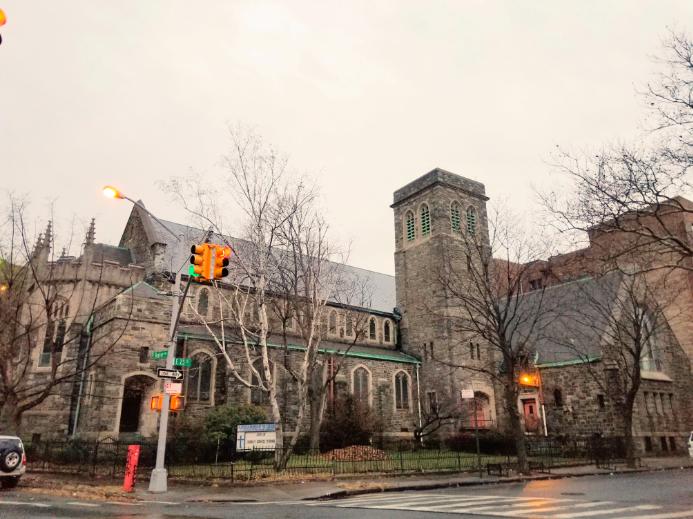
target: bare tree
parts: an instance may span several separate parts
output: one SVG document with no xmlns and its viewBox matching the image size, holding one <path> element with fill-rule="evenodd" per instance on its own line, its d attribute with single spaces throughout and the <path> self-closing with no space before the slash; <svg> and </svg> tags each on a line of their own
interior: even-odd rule
<svg viewBox="0 0 693 519">
<path fill-rule="evenodd" d="M 589 149 L 579 152 L 561 149 L 553 156 L 549 164 L 552 170 L 569 181 L 568 186 L 544 191 L 535 188 L 538 197 L 548 214 L 548 221 L 565 236 L 571 236 L 577 245 L 588 235 L 593 249 L 598 249 L 605 261 L 624 266 L 634 253 L 649 254 L 657 260 L 647 268 L 672 267 L 693 270 L 693 246 L 690 237 L 691 229 L 684 229 L 682 222 L 690 221 L 693 216 L 693 204 L 677 195 L 689 195 L 692 190 L 690 171 L 693 164 L 693 44 L 687 33 L 672 28 L 662 42 L 661 52 L 652 60 L 660 66 L 653 78 L 639 94 L 649 114 L 645 133 L 632 141 L 615 141 L 595 150 Z M 619 235 L 618 244 L 609 238 L 614 232 Z"/>
<path fill-rule="evenodd" d="M 271 419 L 277 426 L 277 468 L 283 468 L 301 432 L 308 389 L 318 357 L 321 334 L 320 326 L 327 303 L 337 291 L 344 268 L 345 254 L 329 240 L 329 227 L 317 207 L 316 188 L 308 177 L 296 175 L 288 169 L 287 158 L 268 145 L 253 130 L 239 126 L 229 127 L 233 149 L 221 160 L 224 171 L 224 189 L 176 178 L 162 184 L 163 188 L 197 219 L 200 227 L 211 227 L 233 252 L 228 283 L 214 283 L 220 307 L 219 328 L 215 328 L 189 304 L 190 310 L 214 338 L 233 376 L 245 386 L 268 393 Z M 283 418 L 278 396 L 277 376 L 272 368 L 277 365 L 298 384 L 299 410 L 295 434 L 289 445 L 284 444 Z M 286 355 L 286 327 L 289 319 L 295 320 L 304 341 L 302 356 L 296 366 L 292 366 Z M 273 315 L 278 317 L 285 341 L 284 362 L 277 363 L 271 356 L 268 345 Z M 243 362 L 238 366 L 228 353 L 224 326 L 234 329 L 240 338 Z M 240 209 L 239 239 L 229 239 L 226 231 L 226 220 L 231 207 Z M 258 350 L 262 360 L 262 374 L 255 369 L 251 357 Z M 229 195 L 235 204 L 223 202 L 223 194 Z M 251 376 L 244 375 L 246 365 Z"/>
<path fill-rule="evenodd" d="M 530 232 L 521 218 L 493 206 L 489 220 L 488 237 L 484 230 L 459 232 L 456 240 L 452 240 L 444 252 L 446 262 L 438 277 L 438 283 L 446 293 L 448 308 L 444 314 L 432 314 L 456 341 L 455 353 L 447 358 L 442 355 L 434 355 L 435 361 L 470 374 L 480 376 L 502 390 L 501 400 L 509 432 L 516 445 L 519 471 L 526 472 L 528 468 L 523 421 L 518 408 L 518 398 L 521 392 L 520 377 L 527 368 L 533 342 L 540 338 L 558 310 L 557 302 L 544 298 L 546 285 L 542 282 L 548 274 L 540 269 L 542 263 L 533 263 L 539 258 L 547 256 L 550 249 L 542 237 Z M 468 353 L 471 348 L 473 357 L 478 346 L 480 355 L 472 361 Z M 536 290 L 528 292 L 532 284 Z"/>
<path fill-rule="evenodd" d="M 0 431 L 18 433 L 23 413 L 38 406 L 54 395 L 69 397 L 80 375 L 102 361 L 115 350 L 125 327 L 115 329 L 94 341 L 87 332 L 88 321 L 104 298 L 100 281 L 104 267 L 96 271 L 95 289 L 88 294 L 76 288 L 82 280 L 80 275 L 87 271 L 73 268 L 65 248 L 61 257 L 55 255 L 55 240 L 53 226 L 49 221 L 45 234 L 34 240 L 27 221 L 28 199 L 9 194 L 0 227 Z M 63 241 L 68 248 L 73 237 L 70 231 Z M 93 226 L 86 235 L 93 237 Z"/>
<path fill-rule="evenodd" d="M 570 308 L 566 308 L 559 320 L 560 324 L 553 327 L 554 332 L 546 337 L 547 342 L 575 357 L 594 380 L 601 392 L 613 402 L 621 418 L 622 430 L 625 442 L 628 467 L 635 467 L 636 450 L 633 437 L 633 416 L 635 400 L 641 388 L 643 371 L 660 371 L 662 362 L 676 341 L 670 327 L 679 288 L 670 286 L 673 280 L 664 274 L 646 276 L 637 272 L 637 267 L 630 272 L 612 271 L 584 282 L 569 284 L 573 292 Z M 601 362 L 595 362 L 595 347 L 599 347 Z"/>
</svg>

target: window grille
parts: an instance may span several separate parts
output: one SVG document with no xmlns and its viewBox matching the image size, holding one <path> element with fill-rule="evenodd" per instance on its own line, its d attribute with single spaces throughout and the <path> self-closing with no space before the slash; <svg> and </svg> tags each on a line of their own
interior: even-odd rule
<svg viewBox="0 0 693 519">
<path fill-rule="evenodd" d="M 391 340 L 390 322 L 387 320 L 384 324 L 384 342 L 388 342 L 388 344 Z"/>
<path fill-rule="evenodd" d="M 337 326 L 337 316 L 336 312 L 332 311 L 330 314 L 329 319 L 329 332 L 332 334 L 336 334 Z"/>
<path fill-rule="evenodd" d="M 411 242 L 415 240 L 415 219 L 413 213 L 408 212 L 406 217 L 407 235 L 407 242 Z"/>
<path fill-rule="evenodd" d="M 430 235 L 430 214 L 428 206 L 424 205 L 421 209 L 421 232 L 423 237 Z"/>
<path fill-rule="evenodd" d="M 475 210 L 472 206 L 467 209 L 467 231 L 469 235 L 474 236 L 476 232 L 476 217 Z"/>
<path fill-rule="evenodd" d="M 355 397 L 359 400 L 363 402 L 368 403 L 369 397 L 369 375 L 368 371 L 364 368 L 361 367 L 356 369 L 354 373 L 354 382 L 353 393 Z"/>
<path fill-rule="evenodd" d="M 140 364 L 144 364 L 148 362 L 149 358 L 149 347 L 141 347 L 140 349 L 139 358 L 139 362 Z"/>
<path fill-rule="evenodd" d="M 376 326 L 375 319 L 371 318 L 369 325 L 369 336 L 370 340 L 376 340 Z"/>
<path fill-rule="evenodd" d="M 409 409 L 409 403 L 408 376 L 403 372 L 399 372 L 395 377 L 395 401 L 397 409 Z"/>
<path fill-rule="evenodd" d="M 209 300 L 209 295 L 208 290 L 204 289 L 200 291 L 197 310 L 200 315 L 206 316 L 208 310 Z"/>
<path fill-rule="evenodd" d="M 211 395 L 212 361 L 211 356 L 204 354 L 193 356 L 189 372 L 189 376 L 187 396 L 189 401 L 207 402 L 210 401 Z"/>
<path fill-rule="evenodd" d="M 346 318 L 346 335 L 350 337 L 353 336 L 353 318 L 351 314 L 348 314 Z"/>
<path fill-rule="evenodd" d="M 457 234 L 461 234 L 461 220 L 459 206 L 455 202 L 451 208 L 451 215 L 452 229 L 453 233 Z"/>
<path fill-rule="evenodd" d="M 253 386 L 259 386 L 261 381 L 263 387 L 267 388 L 267 382 L 262 359 L 257 359 L 253 364 L 253 366 L 260 376 L 259 380 L 255 373 L 253 373 L 251 382 Z M 261 389 L 258 387 L 251 388 L 251 404 L 256 405 L 265 405 L 269 404 L 269 392 Z"/>
</svg>

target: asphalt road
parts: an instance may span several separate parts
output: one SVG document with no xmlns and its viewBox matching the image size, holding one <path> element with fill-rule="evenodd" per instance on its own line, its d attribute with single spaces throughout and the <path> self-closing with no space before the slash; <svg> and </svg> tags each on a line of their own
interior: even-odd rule
<svg viewBox="0 0 693 519">
<path fill-rule="evenodd" d="M 473 518 L 485 517 L 567 519 L 669 519 L 693 517 L 693 471 L 689 470 L 670 471 L 612 476 L 596 476 L 524 483 L 482 486 L 434 491 L 371 494 L 333 501 L 229 504 L 175 503 L 175 494 L 170 493 L 170 503 L 117 504 L 74 500 L 20 491 L 0 491 L 0 518 L 108 518 L 135 519 L 235 518 L 306 519 L 330 518 L 427 519 L 446 517 Z"/>
</svg>

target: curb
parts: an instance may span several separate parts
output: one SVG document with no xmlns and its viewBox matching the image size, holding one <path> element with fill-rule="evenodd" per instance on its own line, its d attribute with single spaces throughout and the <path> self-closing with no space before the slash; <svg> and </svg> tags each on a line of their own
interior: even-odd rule
<svg viewBox="0 0 693 519">
<path fill-rule="evenodd" d="M 390 492 L 418 491 L 425 490 L 492 485 L 533 481 L 538 481 L 595 476 L 609 476 L 627 474 L 632 474 L 678 470 L 692 470 L 693 466 L 649 468 L 612 470 L 607 472 L 552 474 L 537 476 L 524 476 L 494 480 L 464 481 L 415 485 L 407 485 L 394 487 L 372 488 L 356 490 L 346 490 L 334 492 L 315 497 L 304 498 L 303 501 L 323 501 L 336 500 L 354 496 Z"/>
</svg>

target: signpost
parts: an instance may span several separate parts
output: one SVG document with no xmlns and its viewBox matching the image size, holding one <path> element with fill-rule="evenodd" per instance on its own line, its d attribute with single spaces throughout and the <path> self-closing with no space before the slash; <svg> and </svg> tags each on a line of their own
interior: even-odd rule
<svg viewBox="0 0 693 519">
<path fill-rule="evenodd" d="M 179 381 L 184 379 L 184 374 L 182 371 L 173 369 L 163 368 L 157 368 L 157 374 L 158 378 L 169 378 L 174 380 Z"/>
<path fill-rule="evenodd" d="M 269 450 L 275 450 L 276 446 L 276 428 L 274 423 L 270 424 L 250 424 L 238 425 L 236 440 L 236 451 Z"/>
<path fill-rule="evenodd" d="M 476 442 L 479 473 L 481 479 L 483 475 L 481 461 L 480 450 L 479 435 L 478 424 L 477 405 L 477 401 L 474 395 L 474 389 L 461 390 L 462 398 L 467 400 L 471 399 L 474 403 L 473 407 L 475 430 L 475 434 Z"/>
<path fill-rule="evenodd" d="M 182 391 L 182 383 L 176 382 L 166 382 L 165 385 L 165 392 L 169 394 L 181 395 Z"/>
</svg>

